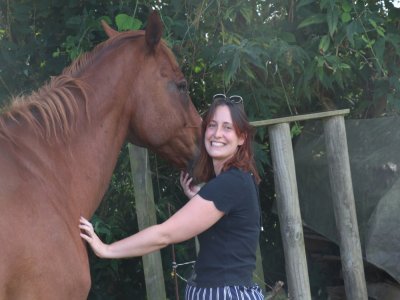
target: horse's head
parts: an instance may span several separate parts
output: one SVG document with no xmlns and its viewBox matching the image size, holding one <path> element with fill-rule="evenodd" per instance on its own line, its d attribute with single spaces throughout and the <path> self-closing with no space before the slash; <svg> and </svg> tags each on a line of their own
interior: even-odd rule
<svg viewBox="0 0 400 300">
<path fill-rule="evenodd" d="M 128 94 L 126 108 L 130 112 L 130 129 L 128 133 L 128 140 L 134 144 L 148 148 L 165 158 L 180 169 L 188 168 L 197 153 L 200 139 L 200 132 L 201 118 L 194 106 L 188 94 L 188 84 L 177 63 L 174 55 L 161 38 L 163 30 L 162 22 L 157 12 L 153 12 L 149 18 L 145 32 L 141 32 L 141 37 L 135 42 L 136 50 L 130 50 L 133 55 L 136 73 L 127 73 L 124 80 L 131 80 L 132 89 Z M 104 30 L 110 38 L 122 34 L 103 24 Z"/>
</svg>

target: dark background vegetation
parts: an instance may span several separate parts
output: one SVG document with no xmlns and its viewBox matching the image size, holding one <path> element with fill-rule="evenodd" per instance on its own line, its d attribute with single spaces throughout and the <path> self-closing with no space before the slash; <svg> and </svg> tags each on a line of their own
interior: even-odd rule
<svg viewBox="0 0 400 300">
<path fill-rule="evenodd" d="M 164 37 L 173 49 L 190 85 L 190 95 L 200 112 L 205 111 L 213 93 L 242 94 L 251 121 L 335 109 L 350 108 L 352 118 L 368 118 L 397 113 L 399 106 L 399 60 L 400 46 L 399 23 L 400 12 L 391 1 L 309 0 L 215 0 L 127 1 L 97 0 L 5 0 L 0 2 L 0 105 L 6 105 L 16 95 L 27 93 L 40 87 L 50 77 L 58 74 L 80 54 L 91 49 L 106 38 L 99 21 L 103 18 L 117 30 L 144 29 L 150 9 L 158 9 L 165 26 Z M 98 231 L 106 241 L 110 242 L 138 231 L 127 147 L 124 145 L 109 189 L 93 220 Z M 261 189 L 265 233 L 262 233 L 261 242 L 266 283 L 271 286 L 278 280 L 286 281 L 278 218 L 271 212 L 274 199 L 273 172 L 270 164 L 267 132 L 265 128 L 258 128 L 256 140 L 257 161 L 262 178 Z M 145 299 L 145 289 L 141 259 L 111 260 L 100 260 L 90 256 L 93 281 L 90 299 Z M 178 182 L 178 173 L 157 157 L 151 156 L 154 189 L 159 223 L 168 217 L 168 204 L 177 210 L 185 201 Z M 333 282 L 333 270 L 325 270 L 310 260 L 310 271 L 312 291 L 314 299 L 325 299 L 325 287 Z M 167 247 L 162 253 L 168 297 L 174 299 L 174 283 L 171 277 L 171 247 Z M 176 246 L 177 262 L 193 260 L 195 255 L 193 240 Z M 294 137 L 302 131 L 298 124 L 291 129 Z M 184 277 L 191 271 L 183 268 L 178 270 Z M 180 288 L 184 288 L 184 282 L 180 281 Z"/>
</svg>

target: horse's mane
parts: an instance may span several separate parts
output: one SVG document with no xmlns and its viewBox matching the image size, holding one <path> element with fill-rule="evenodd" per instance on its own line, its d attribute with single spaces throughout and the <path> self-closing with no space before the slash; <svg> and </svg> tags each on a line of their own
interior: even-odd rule
<svg viewBox="0 0 400 300">
<path fill-rule="evenodd" d="M 91 51 L 83 54 L 64 69 L 61 75 L 51 78 L 49 82 L 36 91 L 28 95 L 14 97 L 9 105 L 1 110 L 0 121 L 0 139 L 8 140 L 14 143 L 17 137 L 13 133 L 14 125 L 22 125 L 30 127 L 36 136 L 41 137 L 49 143 L 63 141 L 67 141 L 76 130 L 79 110 L 79 105 L 78 101 L 83 101 L 86 118 L 90 122 L 88 108 L 88 97 L 87 92 L 89 87 L 77 77 L 85 67 L 93 63 L 103 53 L 122 44 L 124 41 L 133 39 L 145 35 L 144 31 L 127 31 L 110 38 L 104 42 L 99 44 Z M 173 60 L 174 56 L 168 47 L 162 41 L 162 48 L 167 50 L 166 52 L 169 58 Z"/>
<path fill-rule="evenodd" d="M 87 96 L 85 91 L 84 82 L 70 76 L 62 75 L 50 79 L 50 82 L 41 87 L 38 91 L 33 92 L 29 95 L 18 96 L 13 98 L 9 106 L 5 108 L 0 116 L 0 139 L 8 140 L 15 143 L 17 137 L 12 129 L 17 125 L 21 125 L 26 126 L 32 129 L 34 134 L 50 143 L 64 141 L 68 140 L 75 129 L 77 119 L 78 107 L 78 101 L 74 93 L 77 93 L 83 96 L 82 98 L 85 104 L 87 101 Z"/>
</svg>

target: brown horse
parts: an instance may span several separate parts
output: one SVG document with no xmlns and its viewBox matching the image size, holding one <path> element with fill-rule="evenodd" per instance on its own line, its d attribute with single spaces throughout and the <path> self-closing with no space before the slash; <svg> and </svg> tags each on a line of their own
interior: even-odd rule
<svg viewBox="0 0 400 300">
<path fill-rule="evenodd" d="M 0 116 L 0 300 L 58 299 L 77 300 L 87 298 L 91 282 L 86 248 L 79 235 L 78 222 L 80 215 L 90 218 L 99 204 L 110 180 L 121 147 L 125 140 L 151 149 L 182 169 L 187 167 L 197 150 L 201 119 L 188 96 L 187 84 L 171 51 L 162 39 L 162 25 L 157 12 L 149 16 L 147 31 L 134 31 L 119 33 L 107 26 L 103 25 L 109 39 L 78 59 L 59 76 L 52 78 L 49 83 L 28 97 L 18 98 Z"/>
</svg>

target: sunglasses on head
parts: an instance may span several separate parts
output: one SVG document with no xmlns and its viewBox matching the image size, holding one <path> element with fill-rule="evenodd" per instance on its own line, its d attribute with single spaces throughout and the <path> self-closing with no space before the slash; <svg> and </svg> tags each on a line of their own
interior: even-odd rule
<svg viewBox="0 0 400 300">
<path fill-rule="evenodd" d="M 236 104 L 243 103 L 243 99 L 242 97 L 238 95 L 234 95 L 230 96 L 229 97 L 224 94 L 215 94 L 213 97 L 213 101 L 220 99 Z"/>
</svg>

